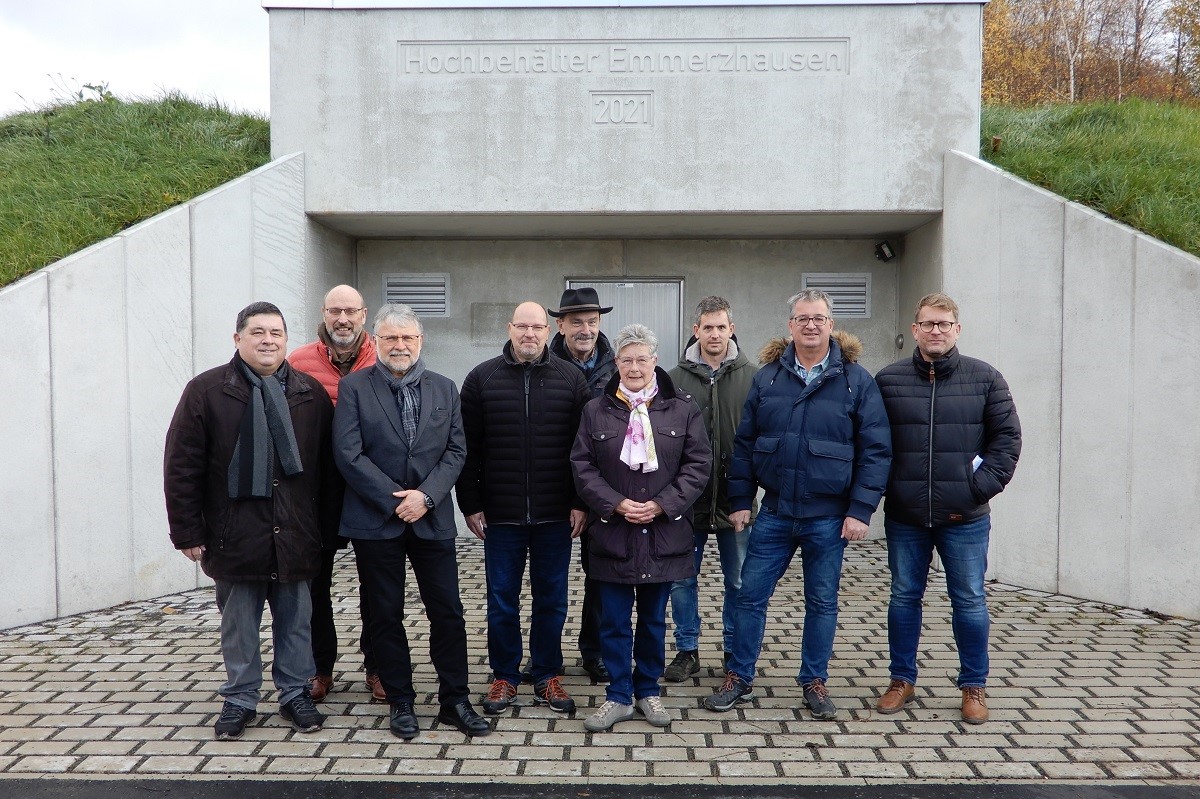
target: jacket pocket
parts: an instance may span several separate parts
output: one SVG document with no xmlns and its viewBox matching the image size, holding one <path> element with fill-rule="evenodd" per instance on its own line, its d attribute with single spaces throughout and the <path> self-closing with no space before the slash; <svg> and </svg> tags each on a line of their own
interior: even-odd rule
<svg viewBox="0 0 1200 799">
<path fill-rule="evenodd" d="M 661 426 L 654 428 L 654 441 L 656 454 L 661 464 L 667 464 L 673 467 L 680 461 L 687 430 L 683 427 Z"/>
<path fill-rule="evenodd" d="M 752 453 L 752 461 L 755 481 L 769 492 L 778 493 L 780 484 L 779 451 L 781 436 L 762 436 L 755 441 Z"/>
<path fill-rule="evenodd" d="M 813 439 L 808 442 L 809 457 L 805 490 L 805 496 L 843 496 L 848 493 L 851 483 L 853 472 L 854 447 L 852 443 Z"/>
<path fill-rule="evenodd" d="M 627 560 L 629 550 L 627 530 L 622 525 L 606 524 L 597 520 L 591 526 L 589 532 L 589 553 L 593 557 L 615 560 Z"/>
<path fill-rule="evenodd" d="M 652 553 L 655 558 L 672 558 L 690 555 L 694 552 L 695 545 L 692 525 L 689 518 L 677 520 L 658 520 L 650 530 Z"/>
</svg>

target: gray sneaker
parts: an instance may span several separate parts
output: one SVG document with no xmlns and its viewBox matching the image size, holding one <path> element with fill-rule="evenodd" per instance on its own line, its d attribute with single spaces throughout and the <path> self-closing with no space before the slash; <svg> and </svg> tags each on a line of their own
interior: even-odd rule
<svg viewBox="0 0 1200 799">
<path fill-rule="evenodd" d="M 634 714 L 633 706 L 621 704 L 613 701 L 607 701 L 599 707 L 595 713 L 585 719 L 584 725 L 587 730 L 596 732 L 609 730 L 614 724 L 631 719 Z"/>
<path fill-rule="evenodd" d="M 700 671 L 700 664 L 697 650 L 678 651 L 673 660 L 666 668 L 662 676 L 666 681 L 676 683 L 681 682 Z"/>
<path fill-rule="evenodd" d="M 659 696 L 651 696 L 636 700 L 636 710 L 643 715 L 648 723 L 657 727 L 668 727 L 672 720 L 671 715 L 664 707 Z"/>
<path fill-rule="evenodd" d="M 803 685 L 803 693 L 804 699 L 814 718 L 820 720 L 830 720 L 836 718 L 837 708 L 831 700 L 823 681 L 819 678 Z"/>
<path fill-rule="evenodd" d="M 728 672 L 721 687 L 711 695 L 704 698 L 703 705 L 706 709 L 716 712 L 722 712 L 730 710 L 739 703 L 749 701 L 754 698 L 751 685 L 742 680 L 732 672 Z"/>
</svg>

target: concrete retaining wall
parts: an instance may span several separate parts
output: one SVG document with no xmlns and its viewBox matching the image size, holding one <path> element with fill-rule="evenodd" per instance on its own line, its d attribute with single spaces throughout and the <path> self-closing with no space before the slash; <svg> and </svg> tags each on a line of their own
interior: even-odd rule
<svg viewBox="0 0 1200 799">
<path fill-rule="evenodd" d="M 0 551 L 0 629 L 195 587 L 204 577 L 169 545 L 162 492 L 162 449 L 167 425 L 185 383 L 198 372 L 229 359 L 236 312 L 256 298 L 279 304 L 290 324 L 292 346 L 311 339 L 325 282 L 349 280 L 353 249 L 344 237 L 323 231 L 303 215 L 303 160 L 299 155 L 283 158 L 185 205 L 173 209 L 0 290 L 0 314 L 20 331 L 18 346 L 6 349 L 0 371 L 0 395 L 6 397 L 0 417 L 0 509 Z"/>
<path fill-rule="evenodd" d="M 1200 619 L 1200 539 L 1193 530 L 1200 513 L 1200 426 L 1192 419 L 1200 401 L 1200 319 L 1195 312 L 1200 280 L 1200 260 L 1017 179 L 970 156 L 952 152 L 945 158 L 944 287 L 964 308 L 961 350 L 994 363 L 1011 382 L 1024 429 L 1024 449 L 1014 483 L 993 504 L 992 574 L 1007 583 Z"/>
</svg>

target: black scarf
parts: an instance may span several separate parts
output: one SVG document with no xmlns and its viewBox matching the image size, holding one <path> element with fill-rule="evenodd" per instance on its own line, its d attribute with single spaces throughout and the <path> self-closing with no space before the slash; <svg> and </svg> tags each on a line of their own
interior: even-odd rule
<svg viewBox="0 0 1200 799">
<path fill-rule="evenodd" d="M 302 473 L 303 469 L 283 385 L 291 374 L 286 360 L 273 375 L 261 377 L 238 356 L 236 362 L 239 371 L 250 385 L 250 400 L 241 420 L 238 440 L 228 469 L 228 494 L 231 499 L 271 498 L 275 455 L 277 454 L 286 475 L 295 476 Z"/>
</svg>

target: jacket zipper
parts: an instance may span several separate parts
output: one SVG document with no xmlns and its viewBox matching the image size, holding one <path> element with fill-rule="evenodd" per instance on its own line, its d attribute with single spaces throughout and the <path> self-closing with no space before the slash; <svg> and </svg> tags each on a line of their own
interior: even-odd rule
<svg viewBox="0 0 1200 799">
<path fill-rule="evenodd" d="M 927 527 L 933 528 L 933 451 L 934 419 L 936 395 L 936 372 L 934 364 L 930 362 L 929 377 L 931 387 L 928 450 L 928 481 L 927 485 L 928 513 Z"/>
<path fill-rule="evenodd" d="M 720 424 L 720 410 L 717 385 L 717 375 L 714 371 L 710 378 L 710 406 L 713 410 L 712 417 L 712 430 L 710 434 L 710 446 L 713 452 L 717 452 L 718 436 L 717 432 Z M 710 481 L 710 491 L 711 497 L 709 514 L 708 514 L 710 530 L 716 530 L 717 496 L 719 480 L 719 476 L 714 468 Z"/>
<path fill-rule="evenodd" d="M 530 413 L 530 398 L 532 367 L 527 365 L 523 367 L 524 377 L 524 405 L 525 427 L 525 477 L 526 525 L 532 525 L 531 498 L 531 447 L 532 441 Z"/>
</svg>

